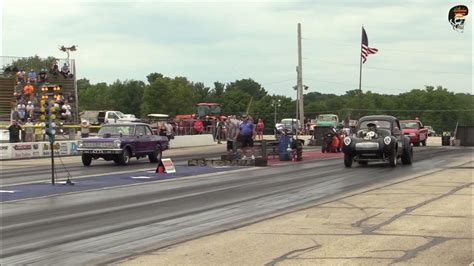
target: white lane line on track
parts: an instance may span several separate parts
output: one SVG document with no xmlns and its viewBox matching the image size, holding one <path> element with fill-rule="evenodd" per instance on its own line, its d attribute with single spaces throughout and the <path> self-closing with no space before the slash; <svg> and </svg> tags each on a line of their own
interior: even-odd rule
<svg viewBox="0 0 474 266">
<path fill-rule="evenodd" d="M 0 193 L 7 193 L 12 194 L 18 192 L 14 190 L 0 190 Z"/>
<path fill-rule="evenodd" d="M 144 176 L 132 176 L 129 178 L 136 179 L 152 179 L 156 177 Z"/>
</svg>

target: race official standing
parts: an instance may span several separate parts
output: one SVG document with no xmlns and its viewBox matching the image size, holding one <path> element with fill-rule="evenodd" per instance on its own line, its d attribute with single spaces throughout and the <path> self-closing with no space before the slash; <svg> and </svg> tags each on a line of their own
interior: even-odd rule
<svg viewBox="0 0 474 266">
<path fill-rule="evenodd" d="M 238 136 L 239 140 L 241 143 L 243 151 L 243 155 L 242 159 L 247 159 L 248 150 L 252 151 L 251 152 L 251 159 L 255 159 L 254 141 L 256 136 L 256 129 L 255 125 L 252 120 L 248 115 L 244 115 L 242 118 L 242 122 L 239 127 L 239 132 Z"/>
<path fill-rule="evenodd" d="M 237 149 L 237 140 L 239 129 L 239 127 L 240 121 L 235 118 L 235 116 L 229 116 L 227 120 L 225 125 L 227 133 L 227 150 L 228 154 L 235 154 L 235 153 Z"/>
<path fill-rule="evenodd" d="M 9 134 L 9 142 L 12 143 L 20 142 L 20 134 L 22 130 L 21 126 L 19 125 L 18 124 L 16 120 L 12 120 L 11 124 L 8 128 Z"/>
<path fill-rule="evenodd" d="M 89 137 L 90 129 L 90 123 L 86 120 L 82 120 L 81 125 L 81 138 L 85 138 Z"/>
</svg>

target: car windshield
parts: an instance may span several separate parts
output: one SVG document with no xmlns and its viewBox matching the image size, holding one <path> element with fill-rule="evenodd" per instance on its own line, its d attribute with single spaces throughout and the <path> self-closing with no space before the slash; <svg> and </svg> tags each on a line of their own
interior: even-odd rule
<svg viewBox="0 0 474 266">
<path fill-rule="evenodd" d="M 425 126 L 427 129 L 432 130 L 433 130 L 432 126 Z"/>
<path fill-rule="evenodd" d="M 319 115 L 318 117 L 318 121 L 337 121 L 337 120 L 336 116 L 332 115 Z"/>
<path fill-rule="evenodd" d="M 135 126 L 131 125 L 106 125 L 101 128 L 98 133 L 99 136 L 103 136 L 107 134 L 114 135 L 121 135 L 119 134 L 126 135 L 132 135 L 134 134 Z"/>
<path fill-rule="evenodd" d="M 283 119 L 282 121 L 281 119 L 281 124 L 282 124 L 286 127 L 299 126 L 299 121 L 297 120 L 287 119 Z"/>
<path fill-rule="evenodd" d="M 368 124 L 372 123 L 376 125 L 377 129 L 380 128 L 390 129 L 391 127 L 391 123 L 388 121 L 379 121 L 367 120 L 362 122 L 361 123 L 359 128 L 364 130 L 368 128 Z"/>
<path fill-rule="evenodd" d="M 415 122 L 410 122 L 408 123 L 400 123 L 402 129 L 416 129 L 418 128 L 418 124 Z"/>
</svg>

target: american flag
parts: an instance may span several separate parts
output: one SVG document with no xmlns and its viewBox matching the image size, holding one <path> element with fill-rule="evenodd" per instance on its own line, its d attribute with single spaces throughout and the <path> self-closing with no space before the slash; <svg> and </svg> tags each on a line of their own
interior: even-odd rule
<svg viewBox="0 0 474 266">
<path fill-rule="evenodd" d="M 364 64 L 367 60 L 367 58 L 369 54 L 376 54 L 378 51 L 378 49 L 374 48 L 370 48 L 368 45 L 368 38 L 364 28 L 362 26 L 362 39 L 361 52 L 361 56 Z"/>
</svg>

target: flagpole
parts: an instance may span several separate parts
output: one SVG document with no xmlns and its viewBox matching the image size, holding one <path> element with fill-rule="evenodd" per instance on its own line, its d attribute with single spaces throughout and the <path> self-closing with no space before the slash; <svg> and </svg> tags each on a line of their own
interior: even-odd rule
<svg viewBox="0 0 474 266">
<path fill-rule="evenodd" d="M 363 24 L 361 27 L 361 42 L 359 55 L 360 59 L 360 63 L 359 88 L 358 95 L 359 109 L 360 109 L 361 109 L 362 105 L 361 99 L 362 95 L 361 85 L 362 71 L 362 52 L 363 46 L 362 48 L 363 40 Z M 359 117 L 360 115 L 360 110 L 359 110 Z"/>
<path fill-rule="evenodd" d="M 359 55 L 360 59 L 360 68 L 359 85 L 359 92 L 361 92 L 361 85 L 362 69 L 362 49 L 363 35 L 362 37 L 363 25 L 361 28 L 361 42 Z"/>
</svg>

